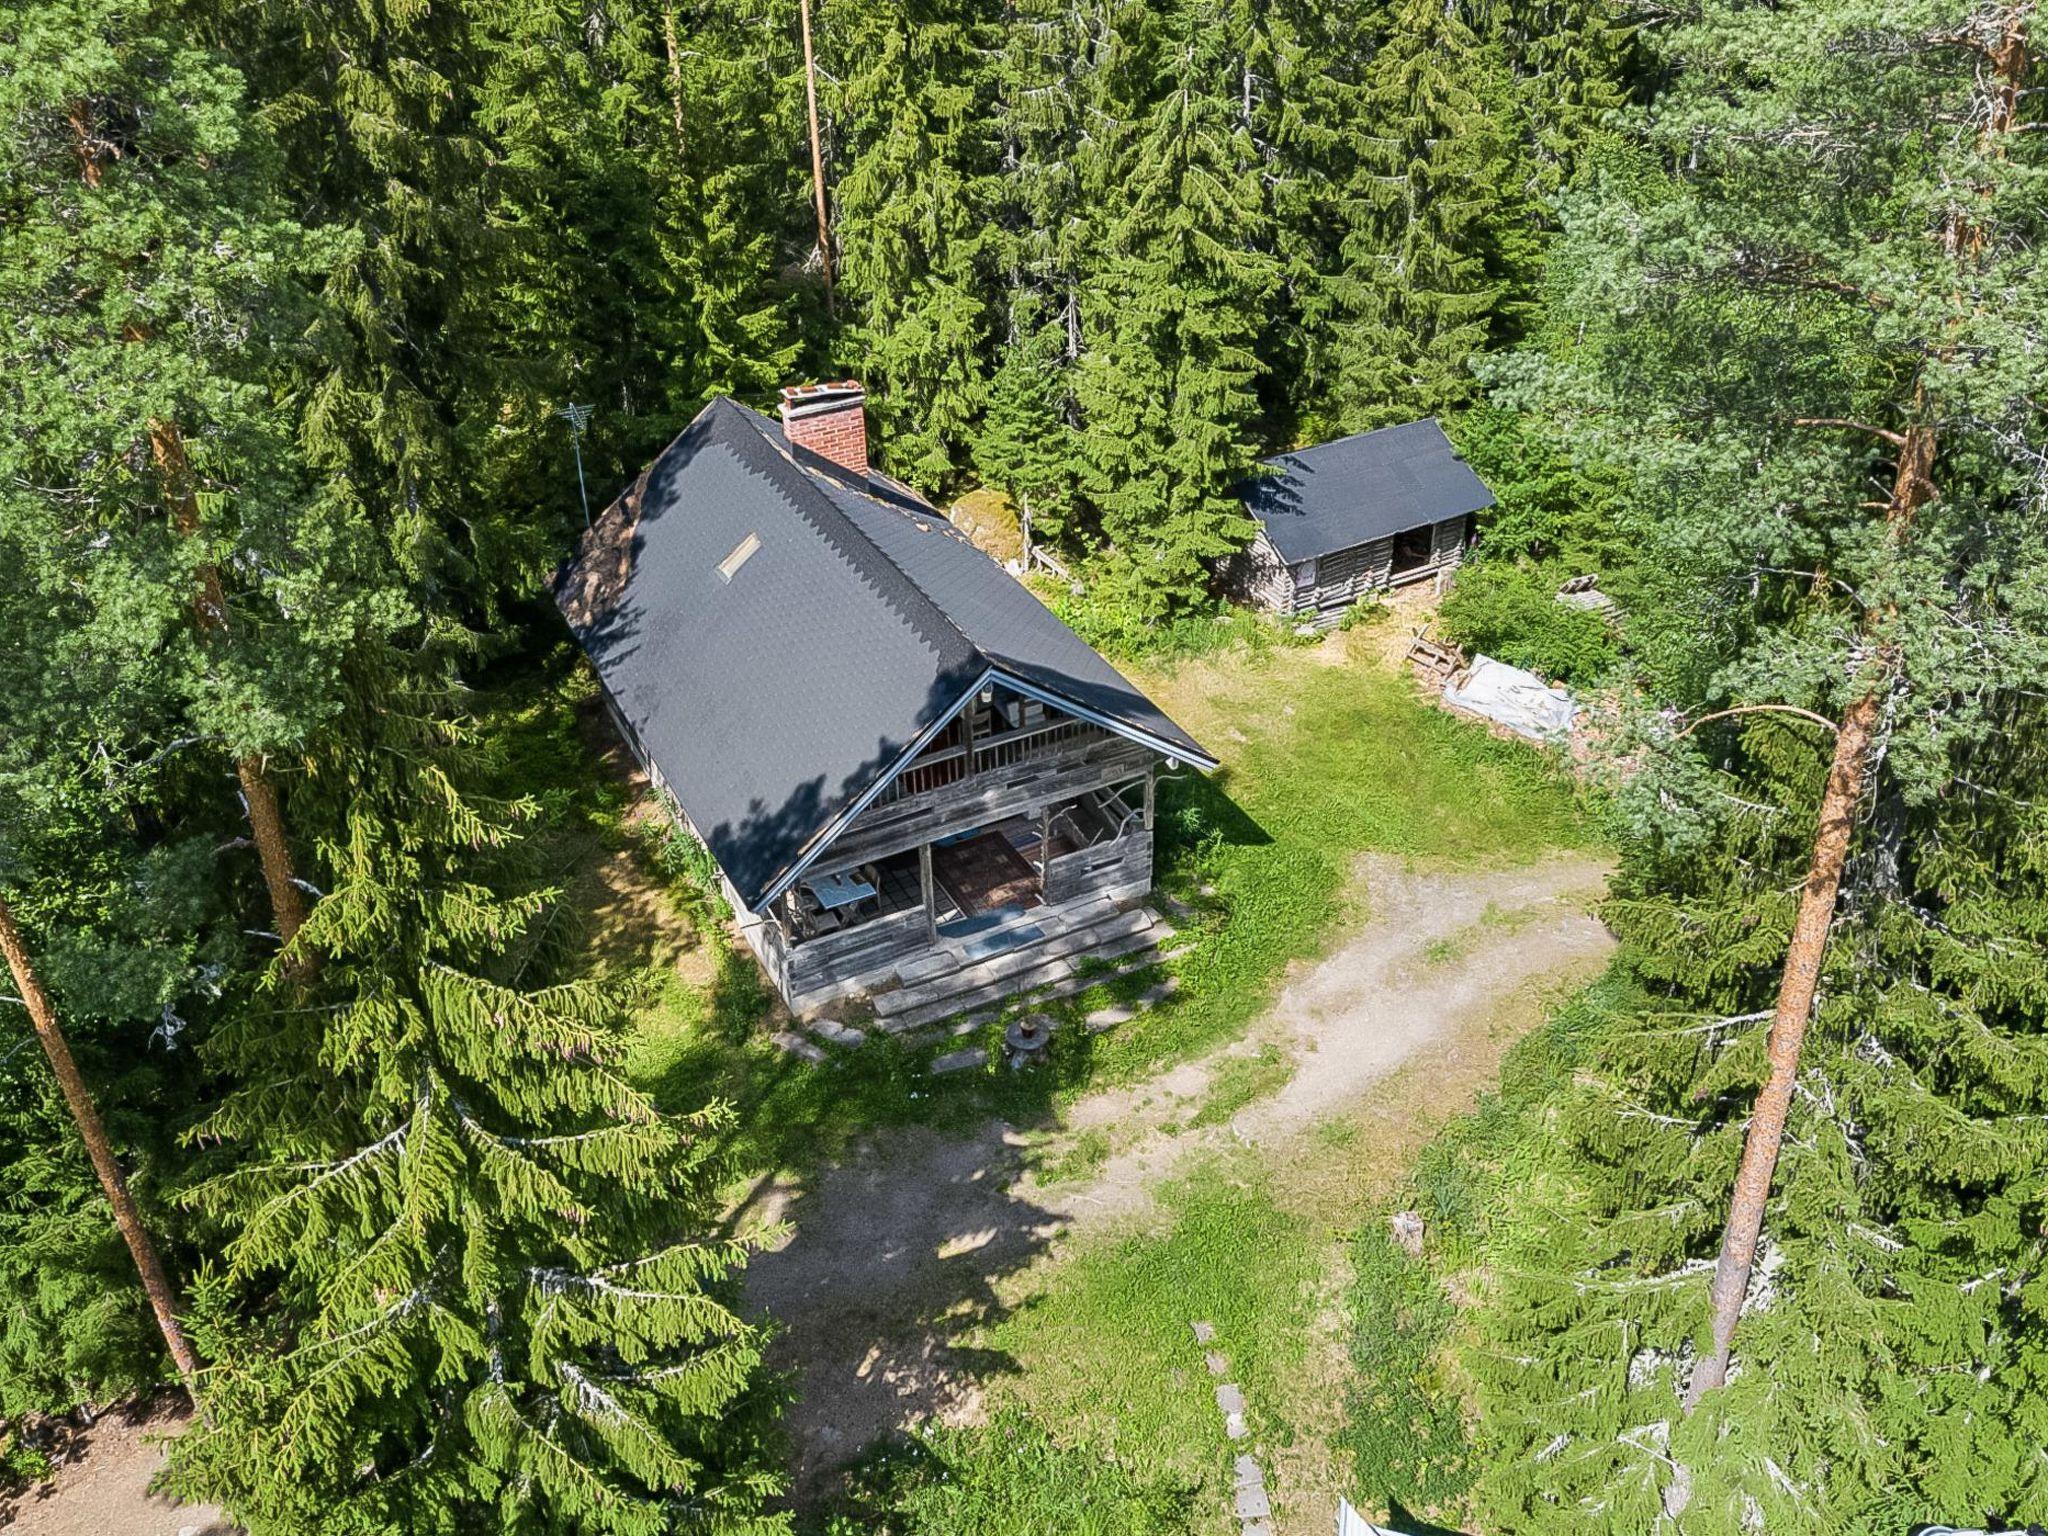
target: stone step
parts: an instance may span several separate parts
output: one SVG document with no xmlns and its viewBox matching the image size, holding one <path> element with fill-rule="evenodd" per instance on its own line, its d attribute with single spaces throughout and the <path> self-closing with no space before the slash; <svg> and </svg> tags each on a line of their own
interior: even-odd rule
<svg viewBox="0 0 2048 1536">
<path fill-rule="evenodd" d="M 937 1075 L 976 1069 L 986 1066 L 989 1055 L 984 1048 L 976 1046 L 966 1048 L 938 1057 L 932 1064 L 931 1070 Z"/>
<path fill-rule="evenodd" d="M 781 1051 L 814 1063 L 822 1063 L 826 1058 L 826 1053 L 821 1047 L 803 1036 L 787 1030 L 773 1032 L 770 1039 Z"/>
<path fill-rule="evenodd" d="M 1048 963 L 1087 953 L 1131 934 L 1155 934 L 1159 923 L 1149 911 L 1139 908 L 1046 938 L 874 998 L 875 1015 L 885 1028 L 916 1027 L 894 1024 L 896 1019 L 948 1000 L 983 991 L 1044 968 Z M 956 1011 L 982 999 L 978 997 L 956 1004 L 950 1011 Z"/>
<path fill-rule="evenodd" d="M 1091 1033 L 1099 1033 L 1126 1022 L 1173 996 L 1179 989 L 1179 977 L 1169 977 L 1124 1004 L 1113 1004 L 1092 1011 L 1085 1018 L 1084 1023 Z"/>
<path fill-rule="evenodd" d="M 867 1037 L 863 1031 L 828 1018 L 812 1020 L 803 1027 L 815 1038 L 832 1045 L 844 1047 L 856 1047 L 865 1043 Z"/>
<path fill-rule="evenodd" d="M 930 981 L 973 965 L 1023 951 L 1026 945 L 975 961 L 963 953 L 964 942 L 941 939 L 933 949 L 887 961 L 869 970 L 838 979 L 790 999 L 791 1011 L 800 1019 L 809 1019 L 853 998 L 881 999 L 897 989 Z M 1047 943 L 1080 928 L 1085 928 L 1131 908 L 1130 902 L 1110 893 L 1099 893 L 1058 907 L 1035 909 L 1028 920 L 1043 930 L 1043 938 L 1031 941 L 1033 945 Z"/>
<path fill-rule="evenodd" d="M 994 1010 L 906 1033 L 897 1037 L 906 1049 L 915 1050 L 972 1035 L 992 1021 L 995 1016 Z"/>
<path fill-rule="evenodd" d="M 1084 957 L 1088 961 L 1116 961 L 1110 968 L 1085 975 L 1070 975 L 1030 994 L 1030 1001 L 1038 1006 L 1070 997 L 1160 965 L 1186 949 L 1162 954 L 1155 951 L 1155 942 L 1138 941 L 1127 945 L 1109 945 Z M 965 1033 L 994 1021 L 1011 1000 L 1006 998 L 1002 1004 L 981 1009 L 959 1019 L 947 1032 L 924 1031 L 904 1037 L 909 1044 L 930 1044 L 946 1033 Z M 1158 1001 L 1178 990 L 1178 978 L 1169 978 L 1158 987 L 1149 990 L 1145 997 Z"/>
<path fill-rule="evenodd" d="M 1064 996 L 1069 983 L 1094 984 L 1075 975 L 1080 962 L 1118 959 L 1135 953 L 1155 951 L 1160 937 L 1152 924 L 1129 922 L 1127 916 L 1063 940 L 1052 955 L 1040 950 L 1038 963 L 1022 969 L 1010 970 L 985 978 L 949 978 L 947 984 L 929 983 L 908 1006 L 899 1005 L 885 1018 L 878 1014 L 877 1023 L 890 1032 L 908 1031 L 989 1005 L 1000 1005 L 1028 995 L 1048 997 Z"/>
<path fill-rule="evenodd" d="M 914 1031 L 987 1003 L 1020 995 L 1073 974 L 1070 959 L 1057 957 L 1039 959 L 1040 963 L 1027 970 L 1013 972 L 968 988 L 942 987 L 920 1004 L 898 1011 L 886 1019 L 878 1018 L 877 1023 L 892 1034 Z"/>
</svg>

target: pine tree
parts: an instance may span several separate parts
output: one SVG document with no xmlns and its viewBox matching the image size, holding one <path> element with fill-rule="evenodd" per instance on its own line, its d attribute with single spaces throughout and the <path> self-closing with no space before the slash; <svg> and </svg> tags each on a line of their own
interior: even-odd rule
<svg viewBox="0 0 2048 1536">
<path fill-rule="evenodd" d="M 91 1091 L 78 1068 L 63 1029 L 4 891 L 0 891 L 0 950 L 43 1050 L 136 1270 L 166 1349 L 189 1392 L 200 1368 L 180 1322 L 178 1293 L 165 1269 L 159 1248 L 132 1194 Z"/>
<path fill-rule="evenodd" d="M 180 692 L 163 687 L 163 660 L 108 641 L 125 631 L 112 614 L 138 596 L 132 587 L 89 580 L 91 562 L 71 546 L 50 547 L 18 501 L 0 503 L 0 701 L 0 947 L 8 951 L 0 980 L 0 1414 L 14 1420 L 152 1390 L 194 1362 L 173 1363 L 166 1349 L 183 1348 L 171 1278 L 189 1262 L 189 1227 L 168 1203 L 183 1170 L 164 1105 L 186 1102 L 201 1088 L 186 1033 L 230 987 L 235 972 L 268 959 L 267 943 L 251 956 L 245 916 L 219 894 L 223 848 L 240 822 L 225 792 L 224 764 L 185 724 Z M 138 1270 L 154 1270 L 146 1297 Z"/>
<path fill-rule="evenodd" d="M 271 391 L 272 378 L 300 348 L 294 333 L 318 322 L 299 285 L 331 253 L 284 213 L 270 141 L 248 120 L 241 76 L 217 56 L 191 43 L 169 9 L 51 0 L 21 17 L 1 109 L 22 128 L 4 165 L 11 216 L 0 240 L 0 302 L 13 319 L 4 342 L 8 403 L 18 430 L 0 450 L 8 481 L 0 505 L 34 582 L 52 590 L 83 578 L 95 596 L 71 610 L 106 643 L 157 657 L 156 676 L 193 731 L 234 758 L 279 937 L 288 941 L 304 915 L 269 754 L 288 749 L 322 719 L 342 652 L 387 601 L 373 586 L 337 576 L 359 564 L 372 534 L 301 470 L 291 448 L 292 416 Z"/>
<path fill-rule="evenodd" d="M 1077 368 L 1075 394 L 1083 424 L 1079 441 L 1085 494 L 1117 559 L 1102 571 L 1139 613 L 1159 614 L 1204 592 L 1208 562 L 1243 546 L 1251 524 L 1234 490 L 1254 459 L 1259 411 L 1258 321 L 1279 286 L 1256 151 L 1242 125 L 1240 57 L 1215 5 L 1199 0 L 1167 11 L 1125 12 L 1104 85 L 1105 110 L 1117 124 L 1115 142 L 1096 158 L 1089 192 L 1116 207 L 1084 305 L 1085 353 Z"/>
<path fill-rule="evenodd" d="M 326 815 L 321 850 L 331 887 L 307 926 L 325 961 L 302 997 L 277 992 L 214 1033 L 208 1053 L 233 1087 L 194 1134 L 224 1148 L 194 1200 L 229 1232 L 221 1269 L 200 1293 L 211 1419 L 178 1443 L 172 1481 L 184 1494 L 221 1501 L 253 1532 L 430 1531 L 746 1532 L 784 1529 L 762 1506 L 775 1489 L 757 1374 L 759 1335 L 730 1310 L 745 1244 L 695 1236 L 712 1224 L 724 1108 L 669 1120 L 618 1074 L 612 1002 L 590 983 L 528 979 L 525 935 L 557 895 L 518 888 L 504 860 L 524 805 L 487 803 L 461 787 L 479 768 L 446 699 L 364 664 L 351 717 L 308 765 Z"/>
<path fill-rule="evenodd" d="M 1996 136 L 2001 20 L 1935 4 L 1881 17 L 1856 2 L 1812 0 L 1772 14 L 1714 9 L 1662 40 L 1673 84 L 1643 128 L 1673 173 L 1626 166 L 1571 201 L 1558 269 L 1570 346 L 1541 363 L 1523 400 L 1628 472 L 1622 532 L 1639 547 L 1644 590 L 1630 620 L 1645 690 L 1694 722 L 1644 721 L 1642 770 L 1621 799 L 1631 836 L 1611 920 L 1638 995 L 1598 1032 L 1486 1262 L 1494 1279 L 1471 1360 L 1487 1430 L 1486 1523 L 1514 1529 L 1575 1526 L 1590 1508 L 1614 1531 L 1893 1530 L 1919 1519 L 2038 1518 L 2047 1507 L 2040 1178 L 2048 1149 L 2041 709 L 2033 679 L 2048 660 L 2048 543 L 2041 538 L 2040 153 L 2029 135 Z M 1746 1146 L 1771 1136 L 1767 1093 L 1783 1090 L 1781 1153 L 1759 1180 L 1762 1244 L 1734 1292 L 1733 1372 L 1719 1385 L 1711 1367 L 1728 1340 L 1708 1296 Z M 1817 997 L 1786 958 L 1810 948 Z"/>
</svg>

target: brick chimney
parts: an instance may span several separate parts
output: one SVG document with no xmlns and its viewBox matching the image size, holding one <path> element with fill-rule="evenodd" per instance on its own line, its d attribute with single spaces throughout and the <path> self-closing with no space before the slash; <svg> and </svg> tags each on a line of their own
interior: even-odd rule
<svg viewBox="0 0 2048 1536">
<path fill-rule="evenodd" d="M 865 388 L 856 381 L 834 383 L 793 386 L 781 390 L 781 415 L 790 444 L 805 448 L 864 478 L 869 470 L 865 418 Z"/>
</svg>

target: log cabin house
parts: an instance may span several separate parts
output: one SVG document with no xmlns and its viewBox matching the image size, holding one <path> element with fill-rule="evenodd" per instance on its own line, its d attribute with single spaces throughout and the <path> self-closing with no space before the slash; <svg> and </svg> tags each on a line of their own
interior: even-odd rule
<svg viewBox="0 0 2048 1536">
<path fill-rule="evenodd" d="M 1194 740 L 920 496 L 868 465 L 862 388 L 845 383 L 785 390 L 779 422 L 726 399 L 715 399 L 593 526 L 556 584 L 557 601 L 594 665 L 621 736 L 715 858 L 739 926 L 783 1000 L 801 1017 L 861 995 L 915 1023 L 1051 981 L 1087 956 L 1137 963 L 1169 931 L 1139 904 L 1151 888 L 1156 782 L 1159 772 L 1216 765 Z"/>
<path fill-rule="evenodd" d="M 1268 459 L 1241 491 L 1248 510 L 1260 525 L 1253 543 L 1225 566 L 1225 586 L 1239 599 L 1317 627 L 1333 626 L 1361 596 L 1449 571 L 1459 563 L 1471 538 L 1474 514 L 1495 504 L 1493 495 L 1457 453 L 1434 418 L 1355 435 Z"/>
</svg>

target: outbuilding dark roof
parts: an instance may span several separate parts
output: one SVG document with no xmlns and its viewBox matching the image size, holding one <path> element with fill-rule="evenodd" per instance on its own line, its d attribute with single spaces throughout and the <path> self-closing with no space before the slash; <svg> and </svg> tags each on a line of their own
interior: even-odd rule
<svg viewBox="0 0 2048 1536">
<path fill-rule="evenodd" d="M 1261 521 L 1274 548 L 1290 564 L 1492 507 L 1496 498 L 1456 452 L 1434 417 L 1352 436 L 1262 461 L 1263 472 L 1241 488 L 1248 510 Z"/>
<path fill-rule="evenodd" d="M 589 532 L 556 584 L 556 598 L 631 730 L 749 907 L 767 899 L 823 833 L 994 670 L 1053 694 L 1124 732 L 1206 768 L 1214 761 L 1175 723 L 930 506 L 885 475 L 857 476 L 787 442 L 779 423 L 726 399 L 714 400 Z"/>
</svg>

